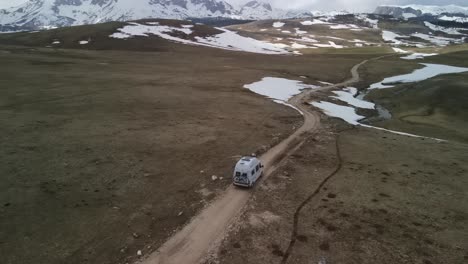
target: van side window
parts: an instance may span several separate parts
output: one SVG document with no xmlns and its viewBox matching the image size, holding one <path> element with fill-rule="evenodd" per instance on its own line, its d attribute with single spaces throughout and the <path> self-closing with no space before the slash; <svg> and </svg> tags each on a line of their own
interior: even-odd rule
<svg viewBox="0 0 468 264">
<path fill-rule="evenodd" d="M 256 165 L 256 171 L 260 170 L 259 169 L 259 165 Z"/>
<path fill-rule="evenodd" d="M 252 175 L 256 174 L 255 173 L 255 170 L 252 170 Z"/>
</svg>

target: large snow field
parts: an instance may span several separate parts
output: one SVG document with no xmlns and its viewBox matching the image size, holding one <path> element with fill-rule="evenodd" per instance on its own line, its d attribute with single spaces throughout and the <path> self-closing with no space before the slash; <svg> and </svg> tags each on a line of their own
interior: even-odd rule
<svg viewBox="0 0 468 264">
<path fill-rule="evenodd" d="M 130 23 L 122 28 L 118 29 L 120 31 L 110 35 L 111 38 L 126 39 L 132 38 L 136 36 L 144 36 L 155 35 L 168 40 L 185 44 L 206 46 L 224 49 L 269 54 L 285 54 L 290 53 L 283 47 L 279 47 L 276 45 L 271 43 L 242 36 L 233 31 L 222 28 L 216 28 L 219 30 L 224 32 L 204 38 L 200 37 L 195 37 L 195 41 L 182 38 L 170 35 L 173 33 L 180 32 L 189 35 L 193 33 L 193 25 L 183 25 L 182 28 L 161 25 L 157 22 L 152 22 L 145 25 L 137 23 Z"/>
<path fill-rule="evenodd" d="M 390 88 L 395 86 L 391 83 L 406 83 L 417 82 L 432 78 L 439 75 L 446 74 L 467 72 L 468 68 L 461 67 L 447 66 L 449 65 L 432 64 L 422 63 L 425 67 L 421 69 L 418 69 L 408 74 L 400 75 L 386 78 L 382 81 L 371 85 L 368 89 L 375 89 Z M 383 84 L 387 82 L 389 84 Z"/>
<path fill-rule="evenodd" d="M 286 105 L 293 108 L 297 110 L 302 114 L 300 110 L 286 102 L 294 96 L 300 93 L 305 89 L 310 89 L 317 88 L 317 86 L 311 85 L 306 84 L 300 81 L 292 80 L 283 78 L 271 77 L 264 77 L 260 81 L 249 84 L 243 86 L 255 93 L 265 96 L 273 100 L 274 102 Z"/>
</svg>

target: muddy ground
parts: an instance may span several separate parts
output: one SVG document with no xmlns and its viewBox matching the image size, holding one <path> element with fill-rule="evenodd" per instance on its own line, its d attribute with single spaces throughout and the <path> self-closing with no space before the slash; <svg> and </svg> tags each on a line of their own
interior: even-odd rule
<svg viewBox="0 0 468 264">
<path fill-rule="evenodd" d="M 303 118 L 293 109 L 276 104 L 243 88 L 244 84 L 257 81 L 266 76 L 276 76 L 303 80 L 299 76 L 308 76 L 307 82 L 321 81 L 336 82 L 349 78 L 349 69 L 364 58 L 360 55 L 338 56 L 268 56 L 173 44 L 164 52 L 95 51 L 30 48 L 2 46 L 0 53 L 0 86 L 2 90 L 0 101 L 1 136 L 0 155 L 0 253 L 3 263 L 13 264 L 22 263 L 126 263 L 136 260 L 138 249 L 144 255 L 155 250 L 177 229 L 183 225 L 221 190 L 230 184 L 231 170 L 239 156 L 261 151 L 276 143 L 300 126 Z M 212 181 L 213 174 L 224 179 Z"/>
<path fill-rule="evenodd" d="M 242 221 L 224 242 L 222 247 L 208 263 L 423 263 L 466 263 L 468 256 L 468 207 L 466 190 L 468 169 L 466 162 L 468 146 L 460 143 L 444 142 L 401 136 L 363 128 L 356 128 L 333 134 L 326 129 L 313 135 L 299 151 L 288 159 L 286 164 L 265 183 L 257 187 L 253 200 L 242 216 Z M 339 170 L 319 190 L 298 214 L 297 232 L 294 237 L 295 243 L 288 252 L 294 225 L 294 215 L 297 209 L 335 169 Z M 336 131 L 344 129 L 343 124 L 330 129 Z M 340 149 L 341 164 L 337 156 L 336 146 Z"/>
</svg>

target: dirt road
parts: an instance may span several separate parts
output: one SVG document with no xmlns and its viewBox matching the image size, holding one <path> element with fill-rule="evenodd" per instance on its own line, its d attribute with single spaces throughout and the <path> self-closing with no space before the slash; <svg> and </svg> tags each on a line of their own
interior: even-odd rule
<svg viewBox="0 0 468 264">
<path fill-rule="evenodd" d="M 190 223 L 172 237 L 156 251 L 141 263 L 149 264 L 194 263 L 198 263 L 205 257 L 209 250 L 219 244 L 229 227 L 236 219 L 242 209 L 247 203 L 251 194 L 251 191 L 230 186 L 219 198 L 200 212 L 197 216 L 192 219 Z M 321 90 L 328 90 L 352 84 L 360 80 L 358 70 L 361 65 L 365 64 L 369 60 L 366 60 L 354 66 L 351 70 L 352 77 L 342 83 L 311 90 L 307 90 L 300 94 L 290 99 L 290 103 L 299 109 L 304 113 L 304 124 L 290 136 L 260 157 L 266 168 L 262 181 L 266 180 L 271 173 L 275 170 L 281 160 L 300 145 L 305 137 L 303 136 L 305 132 L 312 132 L 318 128 L 320 123 L 319 115 L 302 102 L 312 93 Z"/>
</svg>

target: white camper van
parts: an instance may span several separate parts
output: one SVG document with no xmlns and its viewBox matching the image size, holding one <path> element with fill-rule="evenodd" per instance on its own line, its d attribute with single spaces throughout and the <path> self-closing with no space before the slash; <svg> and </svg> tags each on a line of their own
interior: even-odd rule
<svg viewBox="0 0 468 264">
<path fill-rule="evenodd" d="M 249 157 L 244 157 L 239 160 L 236 165 L 234 170 L 233 177 L 233 184 L 237 186 L 248 187 L 252 187 L 257 180 L 263 175 L 263 165 L 260 160 L 255 157 L 251 157 L 247 156 Z"/>
</svg>

